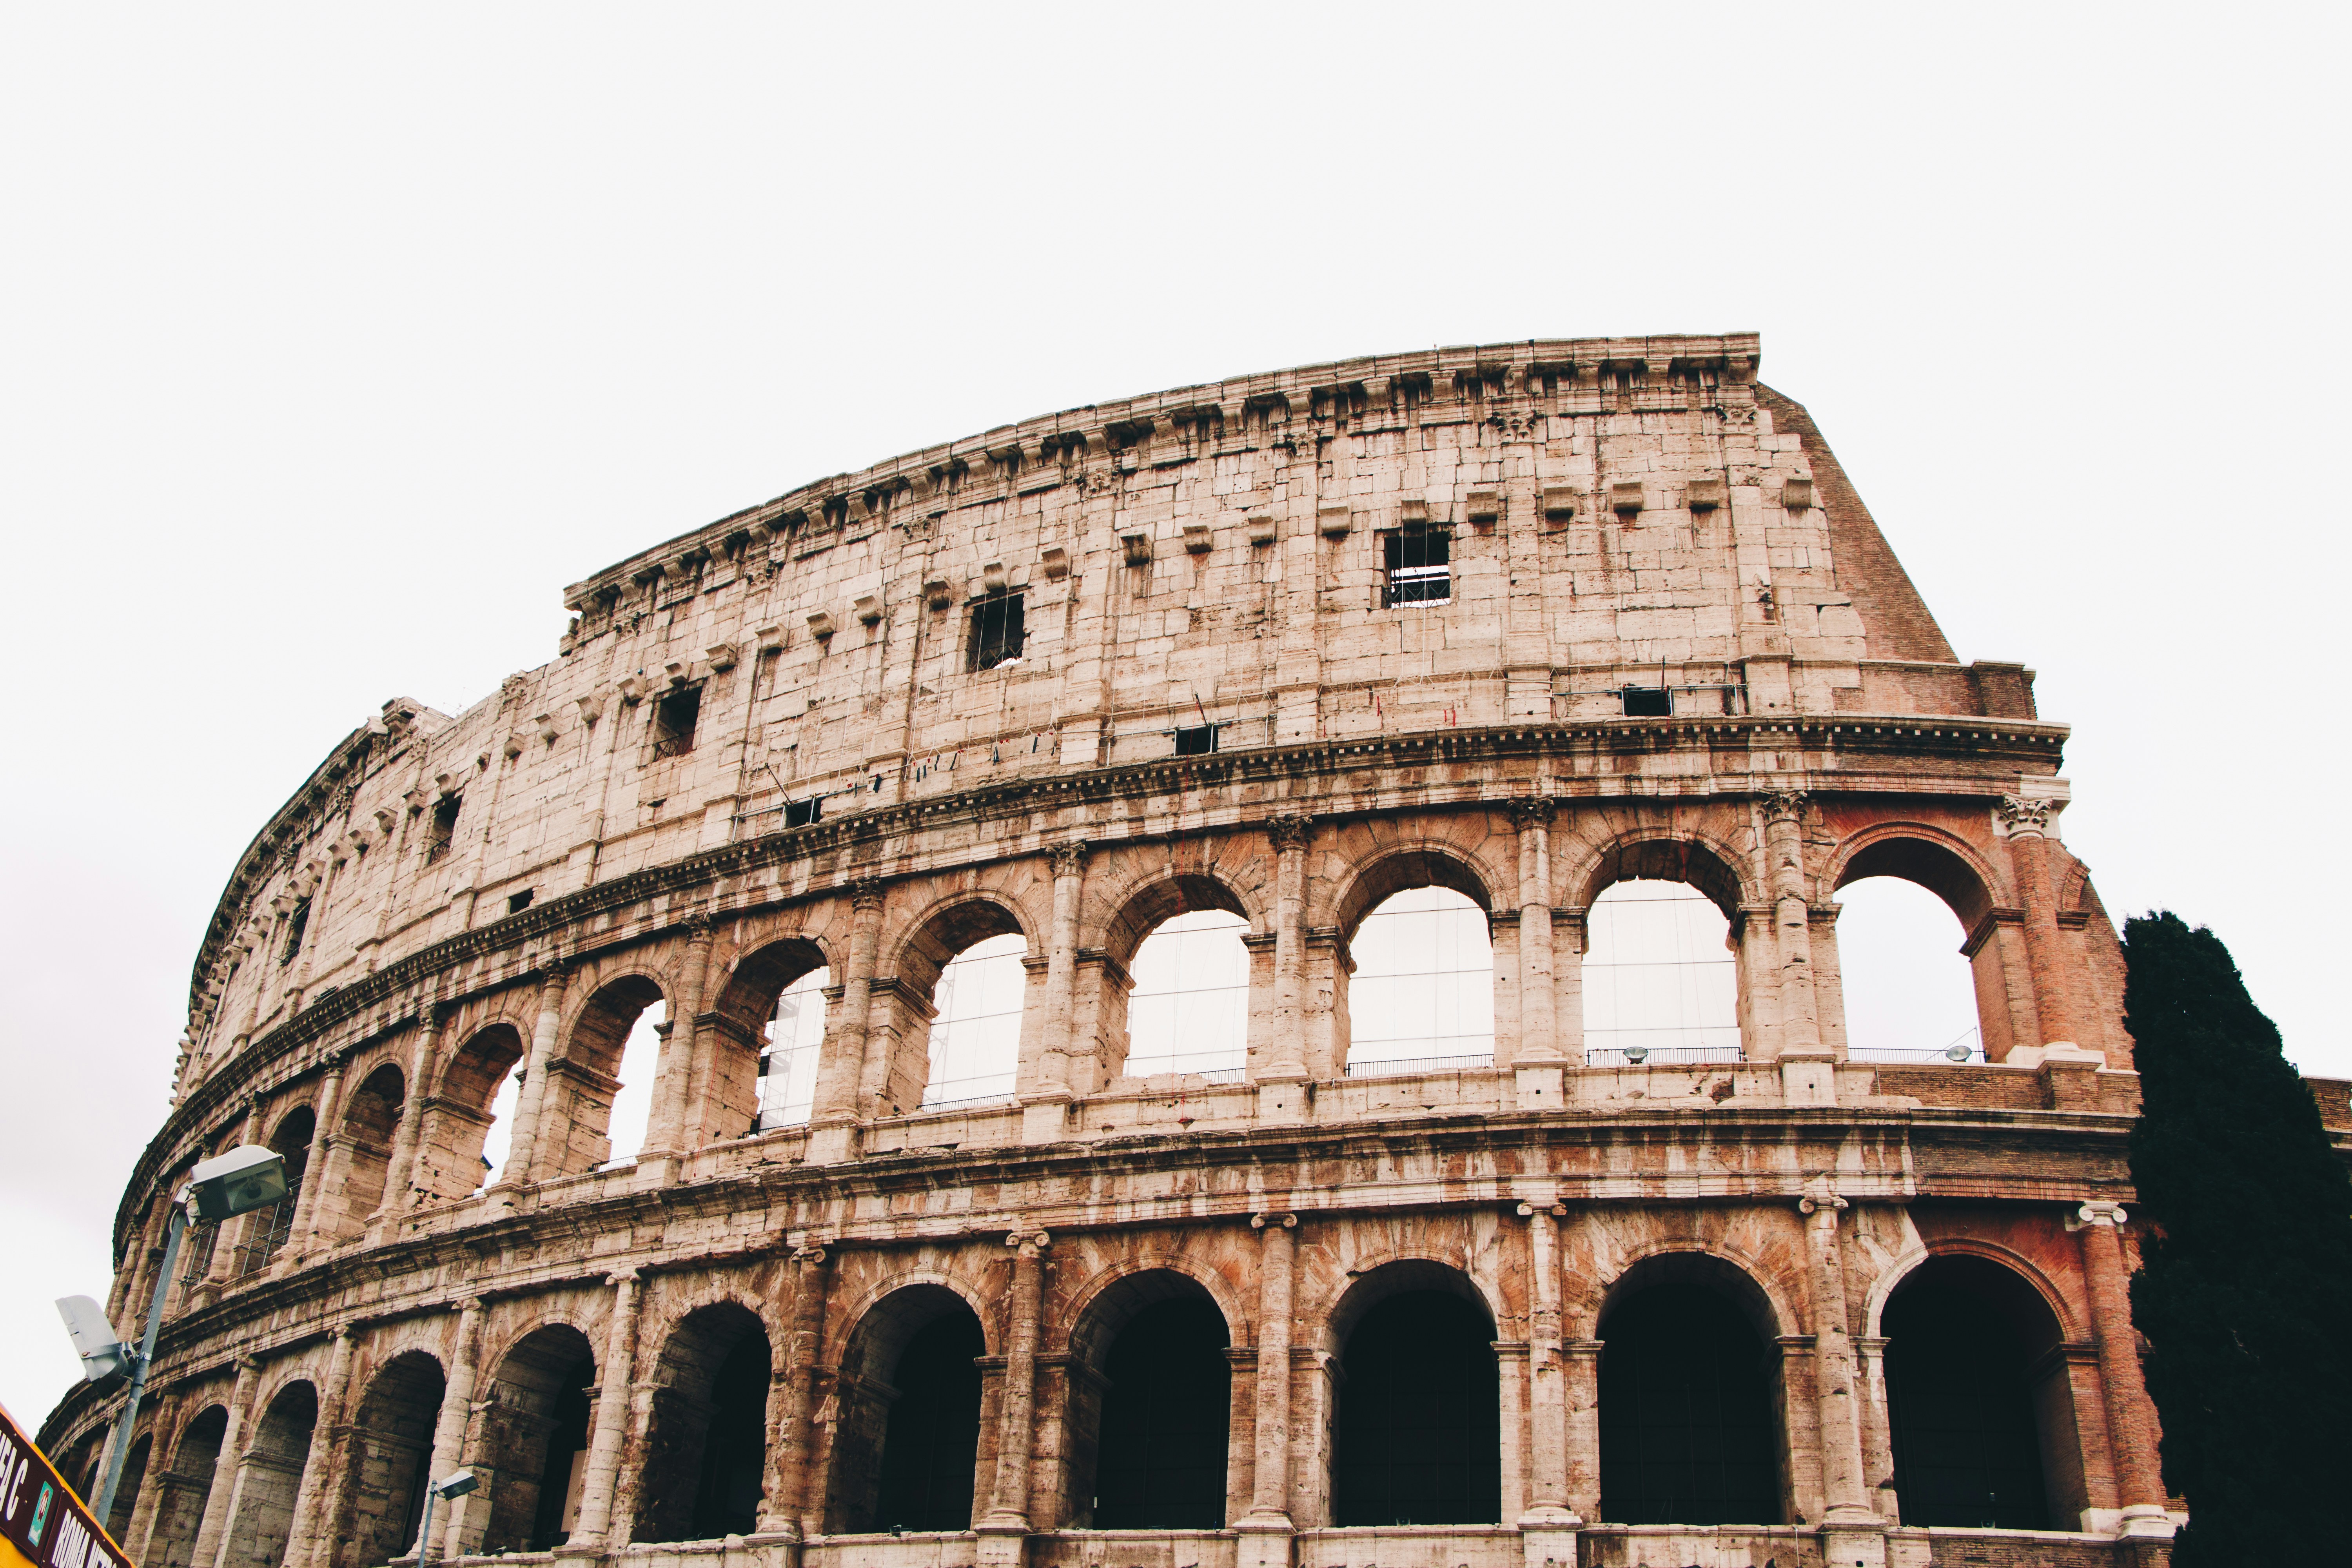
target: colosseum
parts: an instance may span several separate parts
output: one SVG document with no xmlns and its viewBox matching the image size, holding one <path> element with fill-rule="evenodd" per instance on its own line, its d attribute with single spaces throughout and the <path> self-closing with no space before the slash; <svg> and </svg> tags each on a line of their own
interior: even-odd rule
<svg viewBox="0 0 2352 1568">
<path fill-rule="evenodd" d="M 1804 408 L 1759 384 L 1754 335 L 1510 342 L 1314 365 L 1034 418 L 811 485 L 676 538 L 573 584 L 557 657 L 455 717 L 396 699 L 336 744 L 238 861 L 197 955 L 173 1107 L 121 1201 L 110 1311 L 127 1333 L 163 1293 L 164 1333 L 110 1523 L 147 1568 L 355 1568 L 433 1560 L 681 1568 L 1757 1568 L 2163 1562 L 2174 1527 L 2129 1318 L 2126 1131 L 2137 1100 L 2116 932 L 2061 834 L 2064 726 L 2040 719 L 2025 667 L 1958 660 Z M 1849 1032 L 1838 955 L 1839 889 L 1868 877 L 1916 883 L 1957 917 L 1979 1027 L 1949 1051 L 1887 1048 Z M 194 1232 L 162 1278 L 167 1205 L 193 1162 L 243 1142 L 283 1152 L 294 1183 L 284 1204 Z M 70 1476 L 98 1463 L 116 1403 L 77 1389 L 43 1430 Z M 481 1484 L 422 1523 L 427 1481 L 465 1468 Z M 1641 924 L 1681 933 L 1672 963 L 1641 957 Z"/>
</svg>

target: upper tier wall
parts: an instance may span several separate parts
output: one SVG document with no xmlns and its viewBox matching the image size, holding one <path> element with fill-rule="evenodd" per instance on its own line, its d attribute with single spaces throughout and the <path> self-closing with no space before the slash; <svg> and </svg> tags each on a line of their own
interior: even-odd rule
<svg viewBox="0 0 2352 1568">
<path fill-rule="evenodd" d="M 827 815 L 1171 754 L 1178 726 L 1213 722 L 1220 750 L 1447 727 L 1617 717 L 1622 685 L 1671 686 L 1676 712 L 1937 713 L 2032 719 L 2030 675 L 2012 666 L 1959 666 L 1801 409 L 1754 386 L 1754 336 L 1508 344 L 1314 367 L 1034 420 L 809 488 L 674 541 L 572 586 L 561 656 L 453 720 L 406 701 L 346 741 L 248 851 L 223 900 L 194 977 L 191 1072 L 314 994 L 534 898 L 543 899 L 781 826 L 781 804 L 824 796 Z M 1417 531 L 1450 542 L 1446 599 L 1384 607 L 1388 539 Z M 975 611 L 993 595 L 1018 596 L 1027 636 L 1016 664 L 973 669 Z M 699 707 L 682 747 L 663 698 L 687 689 Z"/>
</svg>

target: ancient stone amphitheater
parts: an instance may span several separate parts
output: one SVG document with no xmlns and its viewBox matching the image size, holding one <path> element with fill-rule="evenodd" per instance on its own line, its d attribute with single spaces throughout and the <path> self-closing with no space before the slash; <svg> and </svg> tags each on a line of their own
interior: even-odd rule
<svg viewBox="0 0 2352 1568">
<path fill-rule="evenodd" d="M 365 1568 L 416 1556 L 747 1568 L 1413 1568 L 2133 1562 L 2163 1557 L 2171 1528 L 2126 1304 L 2126 1131 L 2137 1098 L 2113 928 L 2059 835 L 2064 727 L 2039 719 L 2023 667 L 1958 661 L 1803 408 L 1758 384 L 1755 337 L 1506 343 L 1306 367 L 1034 419 L 801 488 L 579 582 L 557 658 L 456 717 L 396 700 L 335 746 L 238 862 L 198 956 L 174 1105 L 123 1195 L 111 1309 L 127 1330 L 158 1290 L 171 1305 L 113 1527 L 148 1568 Z M 1849 1034 L 1837 954 L 1838 889 L 1865 877 L 1907 879 L 1949 905 L 1973 972 L 1981 1048 L 1889 1053 Z M 1719 935 L 1720 1018 L 1645 1025 L 1599 948 L 1612 898 L 1672 883 L 1661 910 Z M 195 1232 L 173 1279 L 159 1279 L 165 1199 L 194 1160 L 242 1142 L 286 1152 L 298 1191 L 283 1206 Z M 48 1420 L 46 1443 L 87 1474 L 114 1405 L 79 1390 Z M 482 1480 L 419 1541 L 425 1482 L 464 1467 Z"/>
</svg>

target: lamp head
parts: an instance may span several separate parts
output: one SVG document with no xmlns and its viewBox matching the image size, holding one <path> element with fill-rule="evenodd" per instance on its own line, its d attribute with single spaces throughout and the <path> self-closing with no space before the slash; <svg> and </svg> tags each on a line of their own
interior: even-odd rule
<svg viewBox="0 0 2352 1568">
<path fill-rule="evenodd" d="M 472 1493 L 478 1486 L 478 1479 L 472 1471 L 459 1470 L 434 1483 L 431 1489 L 436 1496 L 446 1501 Z"/>
<path fill-rule="evenodd" d="M 83 1366 L 86 1382 L 100 1383 L 130 1369 L 132 1354 L 131 1347 L 120 1342 L 100 1305 L 89 1296 L 72 1296 L 55 1301 Z"/>
<path fill-rule="evenodd" d="M 283 1157 L 272 1150 L 245 1144 L 196 1165 L 189 1174 L 196 1220 L 218 1221 L 283 1200 L 289 1191 Z"/>
</svg>

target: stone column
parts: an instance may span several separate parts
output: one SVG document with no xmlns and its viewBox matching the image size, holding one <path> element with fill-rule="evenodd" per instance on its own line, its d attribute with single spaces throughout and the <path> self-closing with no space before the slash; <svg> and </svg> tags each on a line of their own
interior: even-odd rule
<svg viewBox="0 0 2352 1568">
<path fill-rule="evenodd" d="M 428 1462 L 428 1480 L 436 1480 L 455 1471 L 462 1462 L 478 1375 L 478 1346 L 483 1304 L 479 1299 L 468 1299 L 460 1305 L 453 1362 L 436 1423 Z M 469 1497 L 437 1508 L 444 1532 L 438 1551 L 444 1559 L 458 1556 Z M 410 1554 L 421 1557 L 425 1546 L 421 1533 Z"/>
<path fill-rule="evenodd" d="M 1553 934 L 1555 994 L 1554 1029 L 1565 1067 L 1584 1066 L 1584 1010 L 1582 961 L 1587 949 L 1589 908 L 1555 908 L 1549 914 Z"/>
<path fill-rule="evenodd" d="M 1585 1521 L 1598 1518 L 1601 1510 L 1598 1371 L 1603 1341 L 1580 1338 L 1569 1341 L 1564 1345 L 1566 1445 L 1568 1508 Z"/>
<path fill-rule="evenodd" d="M 290 1272 L 317 1245 L 319 1205 L 332 1142 L 331 1131 L 340 1109 L 341 1082 L 347 1063 L 340 1054 L 330 1061 L 315 1102 L 315 1124 L 287 1246 L 282 1250 L 276 1272 Z"/>
<path fill-rule="evenodd" d="M 237 1373 L 214 1475 L 190 1562 L 197 1568 L 219 1568 L 226 1560 L 230 1522 L 244 1469 L 243 1452 L 260 1364 L 258 1358 L 245 1355 L 237 1360 Z"/>
<path fill-rule="evenodd" d="M 1564 1089 L 1563 1068 L 1566 1063 L 1558 1020 L 1555 947 L 1552 920 L 1549 831 L 1556 802 L 1541 796 L 1512 803 L 1517 827 L 1518 875 L 1519 1035 L 1513 1056 L 1519 1110 L 1559 1110 Z"/>
<path fill-rule="evenodd" d="M 698 1020 L 713 939 L 712 923 L 707 915 L 698 912 L 686 921 L 688 934 L 675 997 L 670 998 L 669 1031 L 662 1037 L 646 1145 L 637 1161 L 641 1173 L 659 1161 L 665 1172 L 675 1173 L 678 1162 L 686 1153 L 689 1091 L 698 1054 Z"/>
<path fill-rule="evenodd" d="M 1773 905 L 1773 938 L 1776 950 L 1781 1074 L 1784 1097 L 1790 1105 L 1834 1103 L 1834 1064 L 1821 1037 L 1811 952 L 1811 910 L 1805 866 L 1802 819 L 1808 798 L 1802 791 L 1769 792 L 1761 800 Z"/>
<path fill-rule="evenodd" d="M 1854 1354 L 1850 1333 L 1839 1215 L 1849 1206 L 1824 1178 L 1816 1178 L 1798 1207 L 1809 1219 L 1815 1386 L 1824 1507 L 1824 1555 L 1830 1562 L 1885 1562 L 1884 1521 L 1872 1511 L 1863 1466 L 1861 1415 Z"/>
<path fill-rule="evenodd" d="M 1010 1233 L 1005 1245 L 1015 1249 L 1009 1296 L 1004 1363 L 998 1412 L 998 1452 L 987 1515 L 974 1525 L 984 1535 L 1022 1535 L 1029 1530 L 1028 1507 L 1034 1414 L 1034 1392 L 1042 1296 L 1042 1252 L 1051 1243 L 1046 1232 Z M 1017 1547 L 998 1549 L 996 1560 L 1012 1562 L 1018 1554 Z M 982 1562 L 992 1560 L 987 1541 L 982 1542 Z"/>
<path fill-rule="evenodd" d="M 1301 1121 L 1306 1113 L 1307 1082 L 1304 964 L 1305 856 L 1311 823 L 1304 816 L 1283 816 L 1269 822 L 1268 834 L 1277 856 L 1276 886 L 1275 1002 L 1272 1036 L 1263 1064 L 1254 1064 L 1259 1087 L 1257 1111 L 1261 1120 L 1281 1121 Z"/>
<path fill-rule="evenodd" d="M 311 1441 L 299 1479 L 282 1563 L 289 1568 L 295 1568 L 328 1555 L 331 1530 L 321 1528 L 321 1515 L 341 1469 L 342 1414 L 351 1379 L 354 1330 L 346 1324 L 334 1334 L 324 1390 L 320 1394 Z"/>
<path fill-rule="evenodd" d="M 2050 885 L 2048 831 L 2053 801 L 2011 795 L 2002 798 L 1998 813 L 2007 837 L 2013 875 L 2023 908 L 2026 955 L 2033 984 L 2035 1013 L 2045 1060 L 2053 1053 L 2076 1053 L 2082 1035 L 2074 1015 L 2074 987 L 2056 920 L 2055 895 Z"/>
<path fill-rule="evenodd" d="M 1570 1502 L 1567 1370 L 1564 1353 L 1557 1222 L 1566 1210 L 1559 1204 L 1520 1203 L 1517 1212 L 1528 1220 L 1530 1314 L 1528 1356 L 1528 1376 L 1529 1479 L 1527 1510 L 1517 1521 L 1527 1568 L 1542 1568 L 1544 1562 L 1572 1564 L 1578 1561 L 1576 1531 L 1582 1523 Z"/>
<path fill-rule="evenodd" d="M 616 1517 L 615 1504 L 623 1447 L 630 1414 L 636 1321 L 642 1295 L 635 1269 L 624 1269 L 608 1277 L 614 1289 L 604 1352 L 599 1370 L 599 1390 L 585 1467 L 577 1524 L 571 1536 L 572 1549 L 617 1548 L 627 1544 L 632 1521 Z"/>
<path fill-rule="evenodd" d="M 823 1332 L 830 1261 L 823 1246 L 807 1246 L 793 1251 L 795 1284 L 792 1322 L 782 1359 L 785 1374 L 769 1490 L 758 1528 L 762 1533 L 780 1532 L 798 1541 L 820 1530 L 815 1500 L 810 1496 L 814 1431 L 815 1384 L 822 1373 Z"/>
<path fill-rule="evenodd" d="M 2158 1465 L 2158 1424 L 2145 1388 L 2127 1295 L 2128 1268 L 2119 1231 L 2128 1216 L 2117 1203 L 2094 1200 L 2082 1204 L 2069 1226 L 2076 1230 L 2084 1265 L 2115 1475 L 2122 1504 L 2122 1535 L 2168 1540 L 2173 1533 Z"/>
<path fill-rule="evenodd" d="M 859 1103 L 868 1043 L 871 998 L 884 900 L 884 884 L 866 879 L 852 885 L 852 922 L 839 1006 L 829 1016 L 814 1090 L 807 1158 L 811 1163 L 835 1163 L 855 1154 L 856 1124 L 866 1110 Z"/>
<path fill-rule="evenodd" d="M 1854 1336 L 1853 1342 L 1855 1350 L 1858 1379 L 1857 1388 L 1864 1420 L 1863 1447 L 1865 1481 L 1874 1511 L 1892 1526 L 1899 1525 L 1899 1500 L 1894 1487 L 1888 1401 L 1886 1392 L 1885 1352 L 1888 1341 L 1885 1336 Z"/>
<path fill-rule="evenodd" d="M 1235 1526 L 1241 1535 L 1238 1568 L 1288 1568 L 1294 1526 L 1288 1510 L 1291 1383 L 1291 1350 L 1297 1215 L 1273 1211 L 1254 1215 L 1250 1224 L 1261 1232 L 1254 1454 L 1250 1510 Z"/>
<path fill-rule="evenodd" d="M 415 1171 L 428 1095 L 425 1091 L 436 1075 L 446 1009 L 437 1004 L 428 1003 L 421 1012 L 416 1037 L 411 1053 L 408 1089 L 387 1169 L 384 1194 L 376 1217 L 395 1215 L 415 1205 Z"/>
<path fill-rule="evenodd" d="M 491 1191 L 504 1194 L 532 1184 L 536 1178 L 537 1151 L 549 1089 L 549 1064 L 554 1055 L 569 972 L 562 959 L 551 956 L 543 973 L 539 1005 L 525 1066 L 525 1080 L 518 1098 L 508 1157 Z"/>
<path fill-rule="evenodd" d="M 1047 952 L 1042 1047 L 1035 1064 L 1032 1093 L 1024 1097 L 1024 1141 L 1030 1142 L 1058 1142 L 1067 1135 L 1072 1089 L 1072 1035 L 1077 951 L 1078 913 L 1088 847 L 1084 841 L 1061 845 L 1052 850 L 1053 901 Z"/>
</svg>

